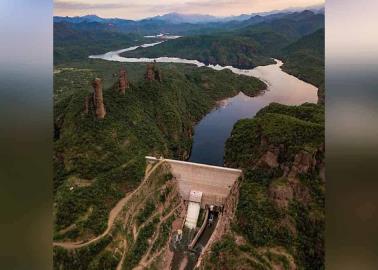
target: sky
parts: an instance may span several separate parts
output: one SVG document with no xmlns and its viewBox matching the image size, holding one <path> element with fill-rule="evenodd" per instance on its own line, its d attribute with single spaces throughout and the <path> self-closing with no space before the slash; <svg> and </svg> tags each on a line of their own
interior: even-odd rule
<svg viewBox="0 0 378 270">
<path fill-rule="evenodd" d="M 140 19 L 173 12 L 189 14 L 207 14 L 217 16 L 227 16 L 254 13 L 300 7 L 306 7 L 323 4 L 325 0 L 152 0 L 62 0 L 54 0 L 54 15 L 59 16 L 79 16 L 91 14 L 95 14 L 101 17 L 108 18 Z"/>
</svg>

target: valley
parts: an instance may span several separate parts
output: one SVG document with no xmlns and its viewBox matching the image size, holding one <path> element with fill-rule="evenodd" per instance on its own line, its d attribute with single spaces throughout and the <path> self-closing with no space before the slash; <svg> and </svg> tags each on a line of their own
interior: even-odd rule
<svg viewBox="0 0 378 270">
<path fill-rule="evenodd" d="M 75 59 L 68 50 L 67 56 L 54 64 L 54 220 L 54 269 L 193 269 L 195 265 L 200 269 L 322 269 L 324 265 L 324 106 L 318 88 L 322 89 L 322 41 L 321 29 L 324 16 L 304 11 L 246 25 L 242 22 L 220 22 L 229 25 L 228 32 L 206 28 L 207 35 L 182 31 L 172 33 L 188 36 L 162 39 L 159 33 L 148 31 L 137 37 L 123 31 L 114 31 L 115 39 L 106 35 L 105 39 L 116 41 L 105 46 L 99 41 L 96 50 L 86 49 Z M 193 256 L 187 250 L 187 245 L 203 223 L 207 226 L 207 217 L 196 225 L 194 232 L 183 230 L 183 241 L 176 246 L 179 229 L 183 228 L 189 200 L 179 192 L 178 177 L 165 158 L 223 166 L 243 170 L 223 205 L 227 214 L 217 214 L 216 228 L 208 232 Z M 163 157 L 156 165 L 147 164 L 145 157 L 150 156 Z M 75 50 L 73 46 L 61 44 L 63 48 Z M 206 203 L 202 211 L 211 206 Z"/>
</svg>

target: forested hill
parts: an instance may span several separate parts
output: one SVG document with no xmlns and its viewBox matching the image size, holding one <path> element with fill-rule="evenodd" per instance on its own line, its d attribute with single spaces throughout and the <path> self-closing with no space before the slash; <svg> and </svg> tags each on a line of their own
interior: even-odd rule
<svg viewBox="0 0 378 270">
<path fill-rule="evenodd" d="M 189 66 L 168 64 L 159 66 L 160 81 L 144 79 L 145 64 L 122 64 L 94 60 L 56 69 L 54 79 L 54 125 L 55 129 L 54 156 L 55 240 L 77 240 L 99 234 L 106 228 L 106 220 L 110 210 L 125 192 L 132 190 L 137 186 L 144 173 L 145 163 L 144 156 L 149 154 L 182 159 L 187 159 L 190 152 L 194 124 L 216 105 L 216 101 L 235 95 L 240 91 L 251 96 L 259 94 L 267 85 L 255 78 L 233 74 L 230 70 L 216 71 L 204 67 L 200 68 Z M 101 78 L 104 87 L 103 94 L 103 102 L 106 109 L 105 119 L 96 119 L 95 113 L 88 97 L 91 91 L 90 82 L 97 77 Z M 117 79 L 112 75 L 127 67 L 130 86 L 124 95 L 119 93 Z"/>
<path fill-rule="evenodd" d="M 125 53 L 124 56 L 137 57 L 150 57 L 171 56 L 198 60 L 208 64 L 230 65 L 241 68 L 252 68 L 259 65 L 266 65 L 272 63 L 271 57 L 280 56 L 281 50 L 288 46 L 302 37 L 324 27 L 324 14 L 316 14 L 310 11 L 302 11 L 304 12 L 291 13 L 273 20 L 235 29 L 233 31 L 219 32 L 212 34 L 191 36 L 169 41 L 154 47 L 146 48 L 142 48 L 135 51 Z"/>
<path fill-rule="evenodd" d="M 105 52 L 124 48 L 145 43 L 153 42 L 154 40 L 150 38 L 144 38 L 144 35 L 156 35 L 162 33 L 168 33 L 176 35 L 192 36 L 195 35 L 222 32 L 226 29 L 239 29 L 251 25 L 274 20 L 283 17 L 288 13 L 278 13 L 264 16 L 257 15 L 248 18 L 248 16 L 243 20 L 237 20 L 225 22 L 190 23 L 186 22 L 177 23 L 165 20 L 159 17 L 146 19 L 138 21 L 119 19 L 104 19 L 94 15 L 90 15 L 79 17 L 54 17 L 54 63 L 57 64 L 67 63 L 73 61 L 80 61 L 86 59 L 88 55 L 105 53 Z"/>
<path fill-rule="evenodd" d="M 114 50 L 148 42 L 154 42 L 150 39 L 147 39 L 140 35 L 131 33 L 127 34 L 107 30 L 102 28 L 84 29 L 73 27 L 71 23 L 61 22 L 63 23 L 54 23 L 54 63 L 57 64 L 87 59 L 90 54 L 101 54 L 111 50 Z"/>
<path fill-rule="evenodd" d="M 319 87 L 318 95 L 319 97 L 319 103 L 324 103 L 324 78 L 325 74 L 324 70 L 325 68 L 324 57 L 325 59 L 324 50 L 325 42 L 324 27 L 311 34 L 303 37 L 294 43 L 283 49 L 279 57 L 283 59 L 284 64 L 282 67 L 284 71 L 293 75 L 318 87 Z"/>
<path fill-rule="evenodd" d="M 304 104 L 300 106 L 285 106 L 277 103 L 273 103 L 259 111 L 255 118 L 241 120 L 235 125 L 231 135 L 226 144 L 225 160 L 227 166 L 243 168 L 244 178 L 241 182 L 239 201 L 237 207 L 234 227 L 225 237 L 214 245 L 210 254 L 204 262 L 204 269 L 298 269 L 315 270 L 324 269 L 324 235 L 325 221 L 324 202 L 325 198 L 324 159 L 324 107 L 316 104 Z"/>
<path fill-rule="evenodd" d="M 279 51 L 304 36 L 324 27 L 324 15 L 308 11 L 291 13 L 280 13 L 264 16 L 254 16 L 246 20 L 225 22 L 214 22 L 197 24 L 183 23 L 170 23 L 162 20 L 150 19 L 139 21 L 122 20 L 118 19 L 106 20 L 96 17 L 96 21 L 87 21 L 83 19 L 72 23 L 73 19 L 55 18 L 54 27 L 54 63 L 57 64 L 86 59 L 90 54 L 99 54 L 144 43 L 152 43 L 153 39 L 144 38 L 144 35 L 168 32 L 185 36 L 177 40 L 170 40 L 159 46 L 136 50 L 125 55 L 130 56 L 156 57 L 163 56 L 173 56 L 190 59 L 196 59 L 207 64 L 231 65 L 242 68 L 250 68 L 260 65 L 265 65 L 273 63 L 271 57 L 282 56 Z"/>
<path fill-rule="evenodd" d="M 319 86 L 324 80 L 324 27 L 311 34 L 303 37 L 301 39 L 285 48 L 282 51 L 282 57 L 285 63 L 283 67 L 284 70 L 296 76 L 317 86 Z"/>
</svg>

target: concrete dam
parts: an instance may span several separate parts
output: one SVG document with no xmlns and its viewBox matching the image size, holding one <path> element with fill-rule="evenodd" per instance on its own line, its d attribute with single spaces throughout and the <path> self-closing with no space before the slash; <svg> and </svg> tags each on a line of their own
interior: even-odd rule
<svg viewBox="0 0 378 270">
<path fill-rule="evenodd" d="M 242 171 L 238 169 L 228 168 L 203 164 L 182 161 L 169 159 L 164 159 L 170 166 L 172 175 L 177 179 L 181 196 L 184 200 L 189 201 L 191 191 L 201 192 L 202 194 L 200 201 L 201 208 L 205 208 L 206 205 L 212 205 L 220 207 L 224 205 L 225 200 L 229 194 L 232 187 L 236 181 L 241 176 Z M 161 159 L 149 156 L 148 156 L 146 158 L 147 162 L 152 164 L 156 163 Z"/>
<path fill-rule="evenodd" d="M 171 243 L 173 254 L 172 264 L 175 265 L 175 269 L 185 269 L 193 269 L 200 263 L 201 257 L 211 244 L 218 239 L 227 231 L 234 213 L 237 200 L 236 194 L 239 186 L 238 178 L 242 176 L 242 171 L 238 169 L 228 168 L 210 165 L 146 156 L 147 163 L 153 166 L 158 162 L 163 161 L 169 165 L 171 174 L 177 183 L 180 195 L 186 206 L 186 211 L 185 216 L 180 228 L 172 232 L 174 236 Z"/>
</svg>

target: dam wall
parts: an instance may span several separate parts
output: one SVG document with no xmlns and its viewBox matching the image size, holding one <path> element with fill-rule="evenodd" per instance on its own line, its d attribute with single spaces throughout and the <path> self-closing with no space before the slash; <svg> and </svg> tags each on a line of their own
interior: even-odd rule
<svg viewBox="0 0 378 270">
<path fill-rule="evenodd" d="M 169 159 L 164 159 L 170 166 L 172 175 L 177 179 L 180 193 L 184 200 L 189 200 L 190 190 L 202 191 L 201 208 L 205 208 L 206 205 L 210 205 L 223 206 L 227 197 L 229 194 L 232 187 L 237 179 L 242 175 L 242 170 L 215 166 Z M 148 156 L 145 159 L 150 163 L 156 163 L 162 159 Z"/>
</svg>

